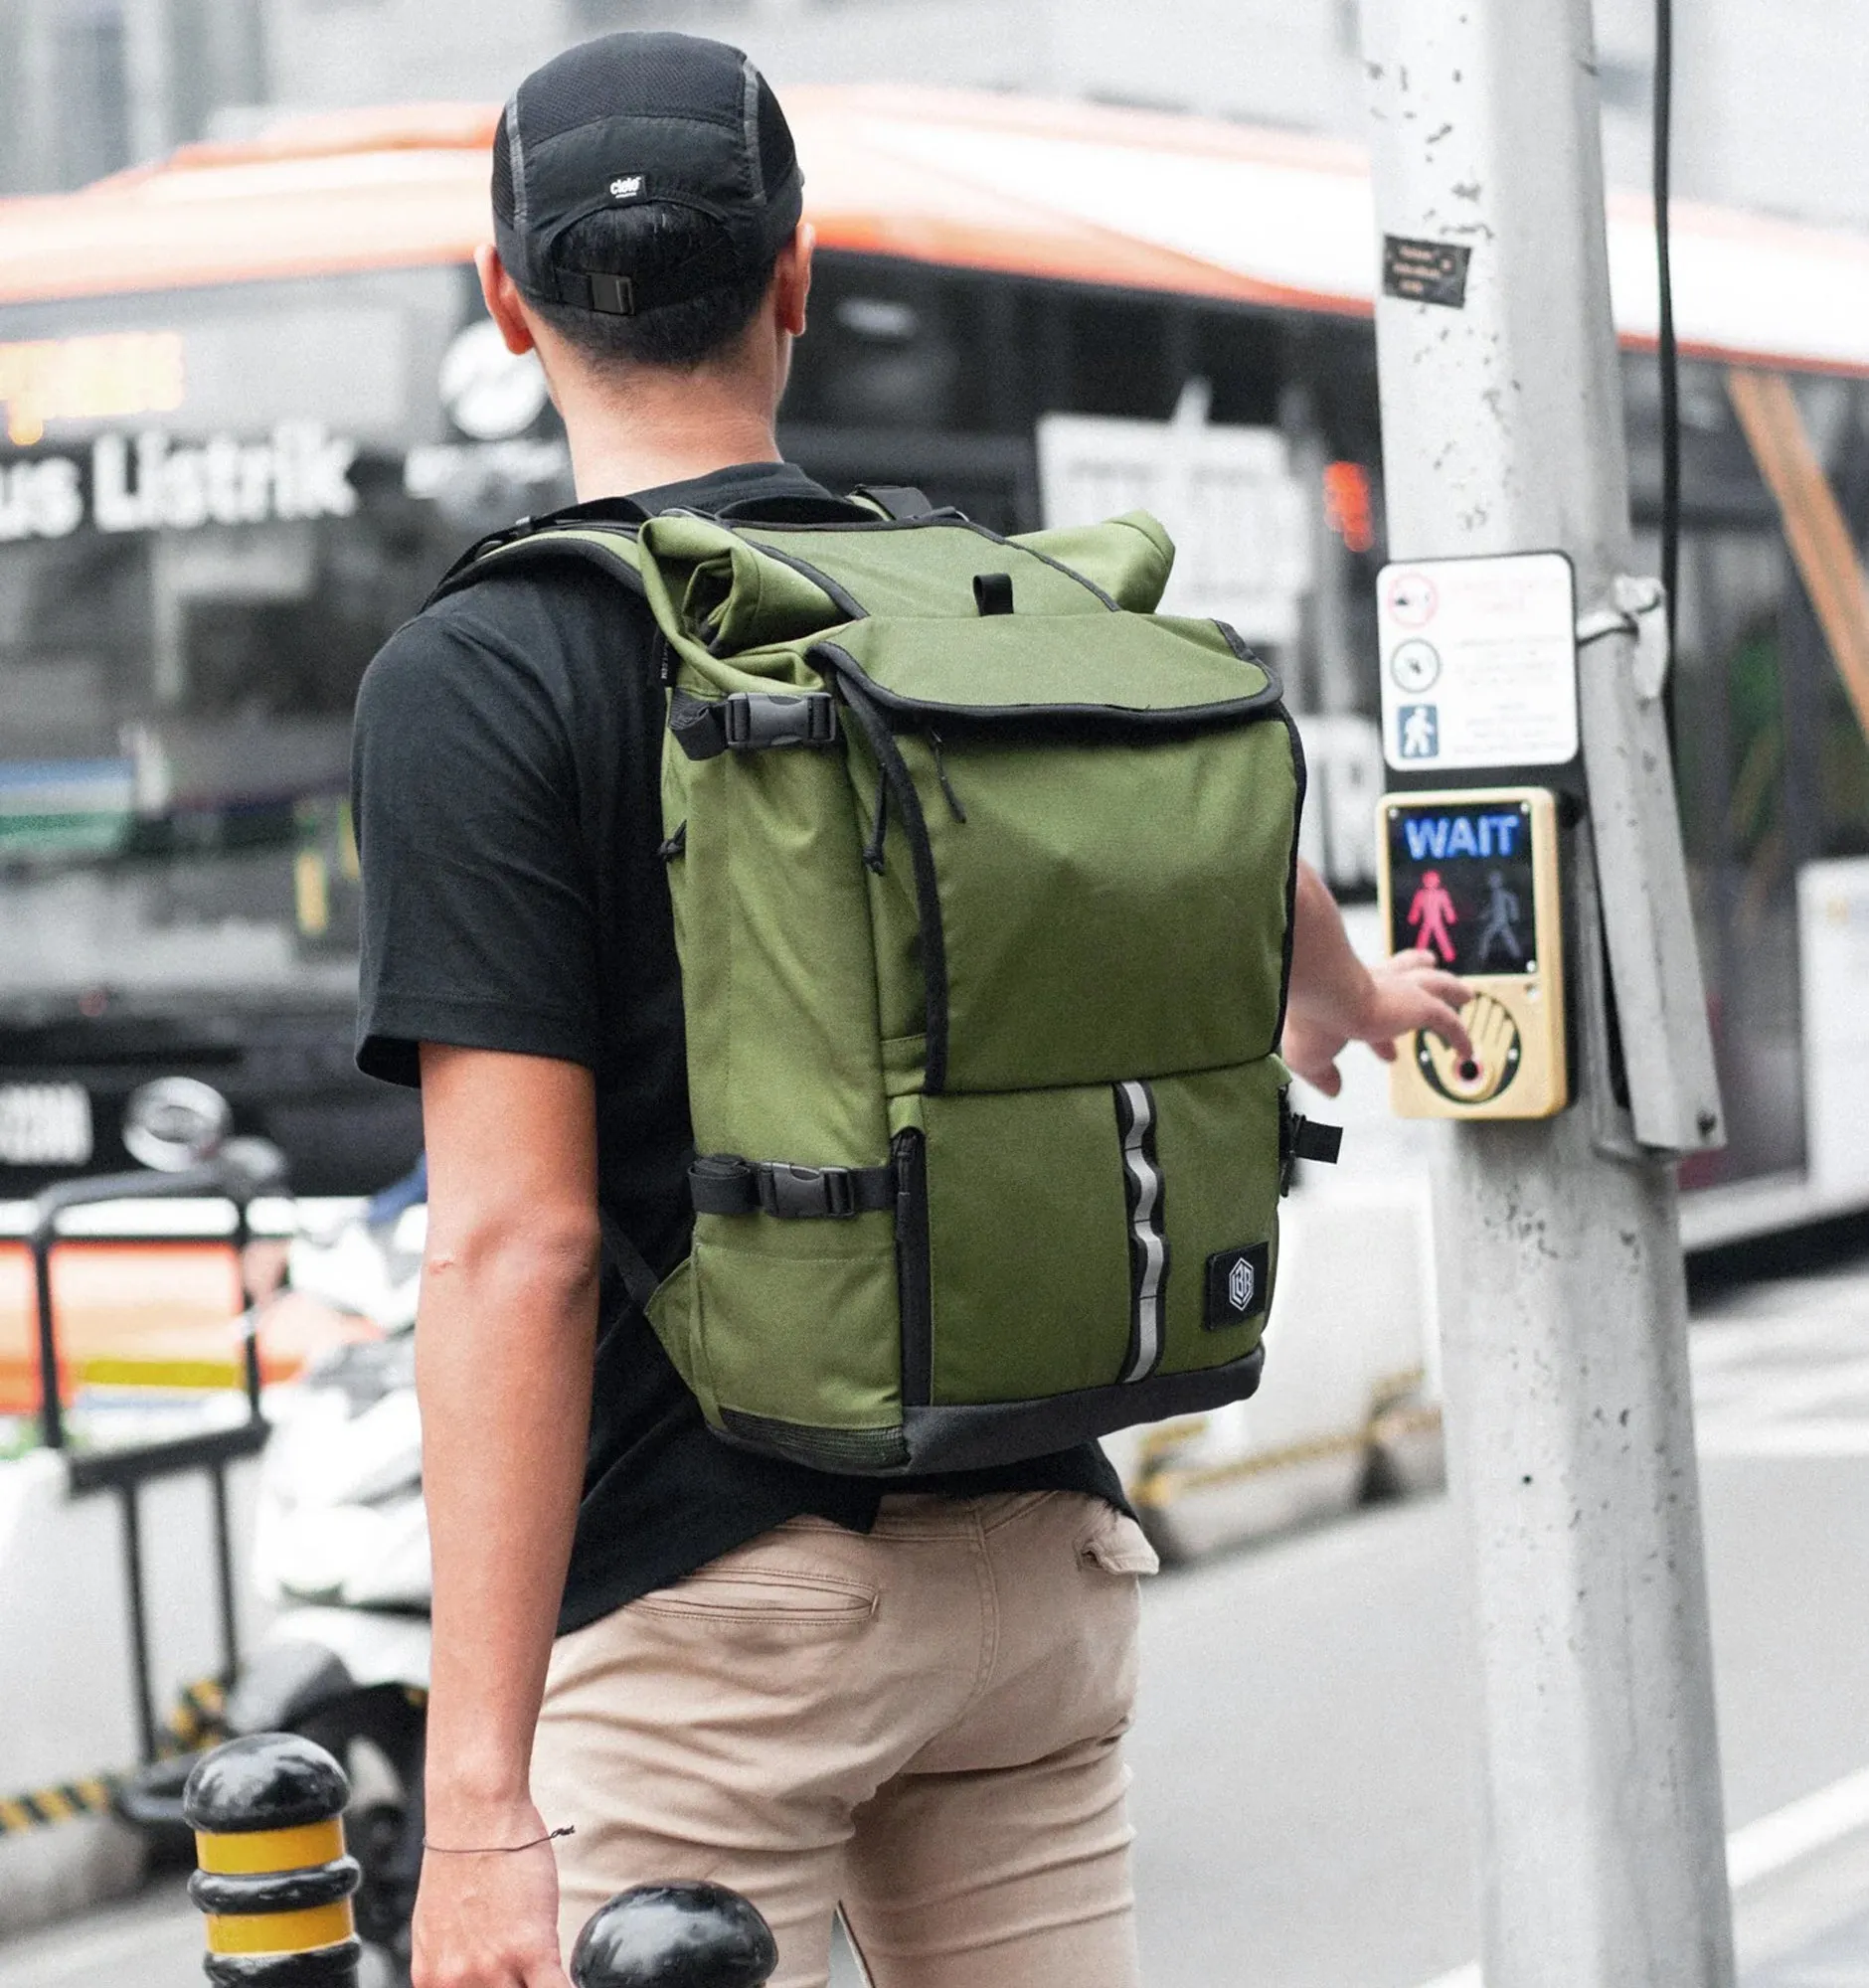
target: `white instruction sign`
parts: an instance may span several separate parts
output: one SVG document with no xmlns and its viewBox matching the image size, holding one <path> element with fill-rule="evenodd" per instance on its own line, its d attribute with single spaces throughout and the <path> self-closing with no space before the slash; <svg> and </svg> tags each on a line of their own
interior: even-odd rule
<svg viewBox="0 0 1869 1988">
<path fill-rule="evenodd" d="M 1185 386 L 1173 417 L 1167 423 L 1052 413 L 1039 417 L 1037 436 L 1043 510 L 1047 526 L 1077 525 L 1138 509 L 1149 511 L 1166 527 L 1178 553 L 1161 608 L 1171 614 L 1224 620 L 1247 641 L 1280 645 L 1298 638 L 1302 600 L 1313 584 L 1309 517 L 1286 437 L 1276 428 L 1209 424 L 1210 384 L 1196 379 Z"/>
<path fill-rule="evenodd" d="M 1570 560 L 1560 552 L 1391 564 L 1378 581 L 1384 752 L 1389 765 L 1404 772 L 1542 766 L 1567 764 L 1579 755 L 1574 580 Z"/>
</svg>

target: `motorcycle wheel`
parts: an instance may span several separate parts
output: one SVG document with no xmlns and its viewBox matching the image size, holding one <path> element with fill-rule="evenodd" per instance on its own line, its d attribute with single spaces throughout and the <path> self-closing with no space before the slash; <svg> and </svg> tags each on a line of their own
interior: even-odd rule
<svg viewBox="0 0 1869 1988">
<path fill-rule="evenodd" d="M 425 1712 L 400 1689 L 379 1687 L 327 1705 L 293 1723 L 296 1731 L 332 1752 L 352 1779 L 352 1799 L 344 1817 L 347 1846 L 363 1870 L 354 1905 L 358 1934 L 365 1947 L 360 1988 L 410 1988 L 411 1923 L 421 1863 Z"/>
</svg>

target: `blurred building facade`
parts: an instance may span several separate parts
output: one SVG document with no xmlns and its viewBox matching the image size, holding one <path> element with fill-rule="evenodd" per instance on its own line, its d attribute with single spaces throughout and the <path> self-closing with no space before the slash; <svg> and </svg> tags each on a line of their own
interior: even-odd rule
<svg viewBox="0 0 1869 1988">
<path fill-rule="evenodd" d="M 263 104 L 307 109 L 412 98 L 497 98 L 531 66 L 568 42 L 620 27 L 678 27 L 741 43 L 778 83 L 884 81 L 1031 91 L 1209 113 L 1360 139 L 1364 114 L 1357 0 L 1172 0 L 1144 9 L 1127 0 L 0 0 L 0 193 L 73 186 L 196 136 L 250 129 Z M 1869 226 L 1869 148 L 1857 142 L 1855 114 L 1869 91 L 1869 24 L 1859 0 L 1795 0 L 1772 9 L 1747 0 L 1704 0 L 1677 23 L 1677 187 L 1685 195 L 1810 219 Z M 1613 182 L 1646 183 L 1653 0 L 1597 0 L 1607 161 Z"/>
<path fill-rule="evenodd" d="M 52 191 L 85 183 L 205 134 L 227 105 L 260 102 L 272 93 L 265 42 L 265 0 L 0 0 L 0 194 Z"/>
</svg>

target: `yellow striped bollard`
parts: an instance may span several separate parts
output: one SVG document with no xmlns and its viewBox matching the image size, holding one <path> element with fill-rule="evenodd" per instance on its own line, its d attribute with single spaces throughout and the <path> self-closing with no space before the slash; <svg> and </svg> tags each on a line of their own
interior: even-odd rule
<svg viewBox="0 0 1869 1988">
<path fill-rule="evenodd" d="M 183 1814 L 196 1836 L 199 1868 L 190 1883 L 191 1899 L 207 1916 L 206 1976 L 215 1988 L 358 1988 L 360 1951 L 350 1903 L 360 1881 L 359 1865 L 345 1853 L 341 1815 L 351 1793 L 347 1775 L 327 1751 L 297 1735 L 271 1734 L 239 1739 L 206 1755 L 188 1776 Z"/>
</svg>

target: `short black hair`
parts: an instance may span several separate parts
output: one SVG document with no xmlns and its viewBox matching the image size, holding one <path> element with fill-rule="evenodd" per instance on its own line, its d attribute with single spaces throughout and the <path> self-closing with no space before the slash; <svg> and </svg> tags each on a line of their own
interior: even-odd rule
<svg viewBox="0 0 1869 1988">
<path fill-rule="evenodd" d="M 771 284 L 777 255 L 764 269 L 692 298 L 626 316 L 591 310 L 537 297 L 528 299 L 537 313 L 574 347 L 592 359 L 613 358 L 638 364 L 692 370 L 721 354 L 748 330 Z M 719 233 L 715 224 L 694 210 L 668 203 L 646 203 L 631 208 L 600 211 L 574 225 L 560 241 L 554 259 L 567 267 L 602 270 L 624 268 L 649 277 L 704 253 Z"/>
<path fill-rule="evenodd" d="M 761 270 L 686 300 L 627 315 L 586 309 L 541 296 L 521 283 L 529 305 L 568 343 L 589 358 L 693 371 L 724 352 L 748 329 L 771 284 L 777 252 Z M 646 278 L 668 271 L 718 247 L 721 227 L 698 210 L 671 202 L 647 202 L 602 209 L 575 223 L 554 245 L 552 259 L 561 268 L 625 271 Z M 502 120 L 493 142 L 493 197 L 496 213 L 510 216 L 514 206 L 508 120 Z"/>
</svg>

